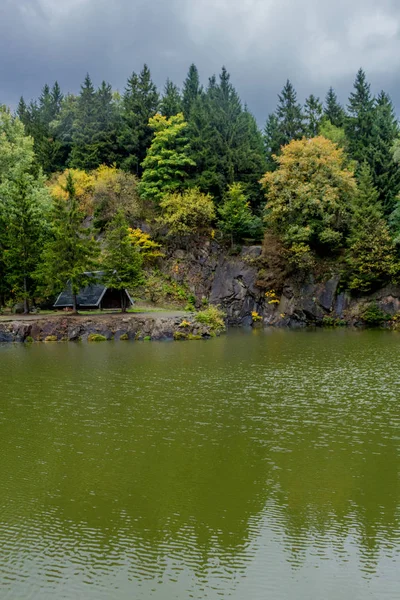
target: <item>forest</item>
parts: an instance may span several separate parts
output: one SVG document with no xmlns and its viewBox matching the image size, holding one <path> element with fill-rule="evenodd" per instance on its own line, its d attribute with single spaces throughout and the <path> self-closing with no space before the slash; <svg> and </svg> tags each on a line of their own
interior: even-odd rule
<svg viewBox="0 0 400 600">
<path fill-rule="evenodd" d="M 7 106 L 0 106 L 0 307 L 23 303 L 25 312 L 56 294 L 70 281 L 74 295 L 85 282 L 85 272 L 102 269 L 110 286 L 133 289 L 155 278 L 158 262 L 170 244 L 186 245 L 210 237 L 233 251 L 243 243 L 264 243 L 264 255 L 268 261 L 268 248 L 277 248 L 287 267 L 302 273 L 318 269 L 318 265 L 334 264 L 341 275 L 342 287 L 358 295 L 400 279 L 400 129 L 392 102 L 384 90 L 374 97 L 364 70 L 359 69 L 346 105 L 341 105 L 332 87 L 323 100 L 311 94 L 302 105 L 292 84 L 287 81 L 278 97 L 276 110 L 269 115 L 262 131 L 237 92 L 225 67 L 203 87 L 196 66 L 191 65 L 181 88 L 168 79 L 161 94 L 153 81 L 148 66 L 129 77 L 122 95 L 104 81 L 97 90 L 87 74 L 78 95 L 62 92 L 58 83 L 45 85 L 38 100 L 21 99 L 14 114 Z"/>
</svg>

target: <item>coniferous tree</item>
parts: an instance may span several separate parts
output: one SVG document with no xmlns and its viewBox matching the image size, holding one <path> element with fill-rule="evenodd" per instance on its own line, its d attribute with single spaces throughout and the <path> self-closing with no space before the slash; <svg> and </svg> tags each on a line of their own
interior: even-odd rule
<svg viewBox="0 0 400 600">
<path fill-rule="evenodd" d="M 267 170 L 272 171 L 277 168 L 277 164 L 273 157 L 279 153 L 281 148 L 281 136 L 279 126 L 279 122 L 278 118 L 275 113 L 271 113 L 268 117 L 264 130 L 264 142 L 266 151 L 267 159 Z"/>
<path fill-rule="evenodd" d="M 161 114 L 167 118 L 177 115 L 178 113 L 182 111 L 182 102 L 179 90 L 177 86 L 172 82 L 168 79 L 167 79 L 164 90 L 164 94 L 162 99 L 160 105 Z"/>
<path fill-rule="evenodd" d="M 109 165 L 118 164 L 120 157 L 118 142 L 118 135 L 120 124 L 119 116 L 116 105 L 114 103 L 111 85 L 103 81 L 95 96 L 97 125 L 95 134 L 93 139 L 93 143 L 96 147 L 96 151 L 98 163 L 96 166 L 103 164 Z"/>
<path fill-rule="evenodd" d="M 50 128 L 51 134 L 56 139 L 57 146 L 55 154 L 54 152 L 52 170 L 54 172 L 61 171 L 67 167 L 72 149 L 74 130 L 74 124 L 76 119 L 78 99 L 73 94 L 69 94 L 62 98 L 58 115 L 52 123 Z"/>
<path fill-rule="evenodd" d="M 365 161 L 369 162 L 371 150 L 374 115 L 374 100 L 371 94 L 370 85 L 367 81 L 365 73 L 361 68 L 357 74 L 354 86 L 354 90 L 350 95 L 348 107 L 349 115 L 345 121 L 346 134 L 349 141 L 349 148 L 350 156 L 361 165 Z"/>
<path fill-rule="evenodd" d="M 186 120 L 190 119 L 192 107 L 196 101 L 198 97 L 202 94 L 202 86 L 200 85 L 199 74 L 196 66 L 192 64 L 189 69 L 189 71 L 183 85 L 182 102 L 182 107 L 184 116 Z"/>
<path fill-rule="evenodd" d="M 99 252 L 99 248 L 91 228 L 84 227 L 82 223 L 83 216 L 78 205 L 73 177 L 69 172 L 66 183 L 65 190 L 68 196 L 67 200 L 61 197 L 55 198 L 52 221 L 53 227 L 53 235 L 45 246 L 43 254 L 43 264 L 40 271 L 40 277 L 47 284 L 47 289 L 62 290 L 68 283 L 72 298 L 73 311 L 77 313 L 77 297 L 79 290 L 94 279 L 86 272 L 93 269 Z"/>
<path fill-rule="evenodd" d="M 10 182 L 7 195 L 7 232 L 6 237 L 7 251 L 5 255 L 6 278 L 16 297 L 24 300 L 24 314 L 29 313 L 29 303 L 34 294 L 36 283 L 34 276 L 40 262 L 43 245 L 48 231 L 47 220 L 50 204 L 49 194 L 42 179 L 37 180 L 31 175 L 23 173 L 14 181 Z"/>
<path fill-rule="evenodd" d="M 154 132 L 153 140 L 142 165 L 143 169 L 143 175 L 139 187 L 139 193 L 143 199 L 159 202 L 164 195 L 177 191 L 181 191 L 185 188 L 189 168 L 196 165 L 189 155 L 189 145 L 187 135 L 187 124 L 182 113 L 168 119 L 160 114 L 150 119 L 149 123 Z"/>
<path fill-rule="evenodd" d="M 324 115 L 331 123 L 333 125 L 338 128 L 342 128 L 344 126 L 345 118 L 345 112 L 343 108 L 338 101 L 337 96 L 332 87 L 330 87 L 326 95 L 324 111 Z"/>
<path fill-rule="evenodd" d="M 98 131 L 98 106 L 95 89 L 88 73 L 81 88 L 81 92 L 77 100 L 75 117 L 73 125 L 72 140 L 72 148 L 69 162 L 71 167 L 86 170 L 95 169 L 100 163 L 98 148 L 95 142 L 96 135 Z"/>
<path fill-rule="evenodd" d="M 373 120 L 372 133 L 372 140 L 369 158 L 369 162 L 375 187 L 377 188 L 379 196 L 379 200 L 386 216 L 390 215 L 395 206 L 395 199 L 400 191 L 400 169 L 393 156 L 393 146 L 399 135 L 399 126 L 390 97 L 383 91 L 377 97 Z"/>
<path fill-rule="evenodd" d="M 292 140 L 300 139 L 304 134 L 304 118 L 301 106 L 297 101 L 297 95 L 292 83 L 288 79 L 282 91 L 278 96 L 279 100 L 276 113 L 279 121 L 279 129 L 281 137 L 280 142 L 280 146 L 283 146 L 287 144 Z"/>
<path fill-rule="evenodd" d="M 224 201 L 218 210 L 220 217 L 219 225 L 222 231 L 230 237 L 232 247 L 235 241 L 239 241 L 246 237 L 251 237 L 262 231 L 261 226 L 261 220 L 253 215 L 251 211 L 250 204 L 244 192 L 243 187 L 240 183 L 235 183 L 230 185 L 224 197 Z"/>
<path fill-rule="evenodd" d="M 126 299 L 125 290 L 134 288 L 142 282 L 142 258 L 138 249 L 132 242 L 129 232 L 129 226 L 122 211 L 118 211 L 108 225 L 105 234 L 105 239 L 103 263 L 106 272 L 105 277 L 105 284 L 109 287 L 121 291 L 121 306 L 122 312 L 126 312 Z"/>
<path fill-rule="evenodd" d="M 148 120 L 155 115 L 159 106 L 159 95 L 156 87 L 151 78 L 151 73 L 146 63 L 138 76 L 135 71 L 128 80 L 127 85 L 123 99 L 123 120 L 121 132 L 119 136 L 119 143 L 124 152 L 122 165 L 125 170 L 129 170 L 134 173 L 141 175 L 142 171 L 141 165 L 146 155 L 146 152 L 150 145 L 153 133 Z"/>
<path fill-rule="evenodd" d="M 305 124 L 305 132 L 308 137 L 314 137 L 318 135 L 323 112 L 323 108 L 319 98 L 317 98 L 312 94 L 306 99 L 304 108 Z"/>
<path fill-rule="evenodd" d="M 383 212 L 379 200 L 379 193 L 373 184 L 373 179 L 369 165 L 365 161 L 360 169 L 358 180 L 358 191 L 354 198 L 351 206 L 352 210 L 352 215 L 350 227 L 349 246 L 346 257 L 348 285 L 350 289 L 362 292 L 370 291 L 374 287 L 384 284 L 399 270 L 395 259 L 394 244 L 387 225 L 383 217 Z"/>
<path fill-rule="evenodd" d="M 237 92 L 230 81 L 230 76 L 223 67 L 218 84 L 215 77 L 210 78 L 209 85 L 205 94 L 200 95 L 192 106 L 189 124 L 189 134 L 191 145 L 191 156 L 197 165 L 191 181 L 203 191 L 211 193 L 217 202 L 222 199 L 226 187 L 236 181 L 244 183 L 252 201 L 256 203 L 260 193 L 260 189 L 257 183 L 265 168 L 265 161 L 262 137 L 251 114 L 243 108 Z"/>
</svg>

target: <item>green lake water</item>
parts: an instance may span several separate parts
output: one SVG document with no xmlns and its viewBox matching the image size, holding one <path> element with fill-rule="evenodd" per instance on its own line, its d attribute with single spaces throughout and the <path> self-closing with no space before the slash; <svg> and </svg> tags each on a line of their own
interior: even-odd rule
<svg viewBox="0 0 400 600">
<path fill-rule="evenodd" d="M 0 345 L 0 599 L 171 600 L 231 598 L 237 600 L 397 600 L 400 596 L 400 334 L 381 331 L 238 331 L 208 342 L 168 343 L 132 343 Z"/>
</svg>

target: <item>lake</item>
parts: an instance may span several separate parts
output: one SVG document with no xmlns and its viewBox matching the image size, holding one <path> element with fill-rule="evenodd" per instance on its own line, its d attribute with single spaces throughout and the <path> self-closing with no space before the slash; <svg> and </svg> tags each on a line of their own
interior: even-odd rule
<svg viewBox="0 0 400 600">
<path fill-rule="evenodd" d="M 0 346 L 0 595 L 1 599 L 172 600 L 229 598 L 236 600 L 398 600 L 400 593 L 400 334 L 384 331 L 266 331 L 237 331 L 208 342 L 112 342 L 93 344 L 58 343 Z"/>
</svg>

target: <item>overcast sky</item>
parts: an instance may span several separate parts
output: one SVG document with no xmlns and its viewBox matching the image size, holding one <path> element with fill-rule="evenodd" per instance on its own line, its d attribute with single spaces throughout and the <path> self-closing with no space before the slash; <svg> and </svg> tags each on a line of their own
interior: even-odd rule
<svg viewBox="0 0 400 600">
<path fill-rule="evenodd" d="M 390 93 L 400 113 L 400 0 L 0 0 L 0 102 L 14 106 L 22 93 L 27 100 L 37 96 L 45 82 L 52 84 L 56 78 L 64 91 L 77 92 L 87 70 L 97 86 L 104 79 L 123 92 L 127 77 L 147 62 L 158 86 L 162 88 L 168 76 L 180 86 L 192 61 L 198 66 L 202 80 L 206 83 L 210 75 L 226 66 L 241 97 L 262 124 L 276 105 L 276 97 L 287 78 L 291 78 L 301 100 L 310 93 L 324 96 L 328 87 L 332 84 L 343 102 L 347 97 L 359 66 L 364 68 L 375 92 L 383 88 Z"/>
</svg>

